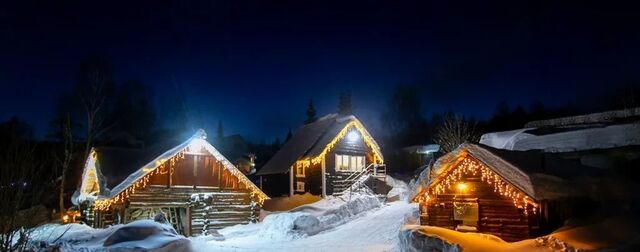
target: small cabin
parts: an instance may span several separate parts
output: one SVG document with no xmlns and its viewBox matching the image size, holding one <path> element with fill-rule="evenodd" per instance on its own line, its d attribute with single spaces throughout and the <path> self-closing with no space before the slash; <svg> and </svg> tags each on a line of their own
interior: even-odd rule
<svg viewBox="0 0 640 252">
<path fill-rule="evenodd" d="M 310 123 L 302 126 L 264 166 L 256 173 L 260 178 L 260 185 L 269 195 L 278 196 L 309 193 L 323 196 L 341 194 L 357 181 L 363 178 L 368 178 L 371 187 L 383 188 L 385 179 L 384 160 L 378 145 L 359 120 L 354 116 L 343 116 L 336 114 L 330 114 Z"/>
<path fill-rule="evenodd" d="M 144 149 L 132 149 L 108 147 L 93 148 L 85 163 L 79 188 L 74 194 L 72 201 L 82 209 L 84 222 L 94 227 L 104 227 L 115 224 L 127 223 L 132 221 L 152 218 L 160 211 L 164 212 L 176 231 L 185 235 L 199 235 L 211 230 L 244 223 L 257 222 L 261 205 L 268 197 L 241 172 L 212 146 L 206 139 L 206 133 L 200 129 L 195 135 L 181 143 L 156 146 Z"/>
<path fill-rule="evenodd" d="M 564 209 L 558 209 L 556 202 L 579 198 L 581 193 L 577 187 L 559 177 L 548 174 L 555 169 L 570 169 L 574 165 L 558 159 L 544 158 L 534 152 L 503 151 L 482 145 L 465 143 L 452 152 L 448 153 L 437 160 L 434 166 L 422 172 L 416 183 L 411 199 L 419 204 L 421 225 L 439 226 L 463 232 L 477 232 L 495 235 L 506 241 L 517 241 L 536 236 L 554 229 L 570 216 L 553 215 L 557 212 L 569 213 Z"/>
</svg>

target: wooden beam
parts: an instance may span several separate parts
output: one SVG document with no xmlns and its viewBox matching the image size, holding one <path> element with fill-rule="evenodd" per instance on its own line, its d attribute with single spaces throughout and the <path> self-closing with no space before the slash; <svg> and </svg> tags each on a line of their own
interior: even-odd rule
<svg viewBox="0 0 640 252">
<path fill-rule="evenodd" d="M 193 158 L 194 158 L 193 165 L 193 172 L 192 177 L 193 189 L 196 189 L 196 182 L 197 172 L 198 166 L 197 168 L 198 158 L 200 156 L 194 155 Z"/>
</svg>

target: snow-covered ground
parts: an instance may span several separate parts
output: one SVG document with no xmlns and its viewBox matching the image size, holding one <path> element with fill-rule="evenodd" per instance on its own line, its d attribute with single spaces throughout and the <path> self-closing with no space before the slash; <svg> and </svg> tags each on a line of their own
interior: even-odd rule
<svg viewBox="0 0 640 252">
<path fill-rule="evenodd" d="M 238 225 L 222 229 L 211 235 L 187 238 L 175 234 L 175 230 L 167 225 L 157 223 L 151 220 L 138 221 L 123 225 L 118 225 L 103 229 L 94 229 L 84 225 L 76 224 L 65 225 L 49 224 L 32 229 L 32 248 L 59 248 L 63 251 L 103 251 L 107 250 L 128 251 L 148 250 L 159 251 L 184 251 L 190 249 L 197 251 L 330 251 L 334 252 L 345 251 L 390 251 L 398 242 L 398 235 L 406 217 L 416 212 L 416 206 L 406 202 L 407 186 L 404 182 L 390 178 L 386 181 L 394 188 L 388 196 L 392 198 L 393 202 L 384 204 L 367 189 L 337 197 L 318 199 L 307 197 L 302 198 L 314 202 L 298 206 L 288 211 L 269 213 L 259 224 Z M 297 205 L 301 199 L 291 199 L 285 202 L 279 202 L 280 207 L 287 205 Z"/>
<path fill-rule="evenodd" d="M 345 251 L 390 251 L 398 241 L 398 234 L 406 216 L 415 210 L 415 205 L 402 201 L 396 201 L 372 210 L 363 212 L 350 218 L 347 222 L 316 234 L 299 237 L 288 237 L 284 236 L 276 237 L 265 235 L 260 232 L 262 224 L 257 224 L 238 226 L 223 229 L 219 232 L 226 237 L 226 241 L 207 241 L 207 237 L 199 237 L 191 238 L 193 247 L 197 251 L 330 251 L 334 252 Z"/>
</svg>

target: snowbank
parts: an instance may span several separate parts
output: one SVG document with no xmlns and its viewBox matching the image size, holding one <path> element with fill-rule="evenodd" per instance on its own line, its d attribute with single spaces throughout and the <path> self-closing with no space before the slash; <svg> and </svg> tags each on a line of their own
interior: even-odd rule
<svg viewBox="0 0 640 252">
<path fill-rule="evenodd" d="M 393 188 L 387 193 L 387 202 L 398 201 L 396 200 L 401 200 L 405 201 L 408 200 L 409 192 L 409 188 L 408 184 L 401 180 L 397 179 L 396 179 L 390 176 L 386 176 L 386 183 L 389 187 Z"/>
<path fill-rule="evenodd" d="M 271 214 L 265 217 L 259 228 L 258 235 L 262 237 L 279 240 L 291 240 L 315 234 L 335 227 L 343 224 L 362 213 L 381 206 L 380 202 L 375 196 L 368 194 L 352 194 L 350 201 L 348 195 L 344 195 L 340 197 L 328 197 L 310 204 L 300 206 L 291 210 L 290 212 L 276 213 Z"/>
<path fill-rule="evenodd" d="M 292 213 L 280 213 L 267 216 L 261 226 L 258 232 L 259 236 L 275 240 L 291 240 L 306 236 L 316 234 L 320 227 L 318 218 L 309 214 L 301 212 L 296 212 Z"/>
<path fill-rule="evenodd" d="M 116 251 L 191 251 L 190 241 L 184 237 L 177 234 L 174 229 L 170 226 L 157 223 L 151 220 L 142 220 L 140 221 L 135 221 L 125 225 L 118 225 L 103 229 L 94 229 L 85 225 L 75 224 L 62 225 L 54 224 L 49 224 L 38 227 L 33 230 L 30 244 L 32 248 L 37 249 L 58 248 L 62 251 L 76 251 L 80 250 L 89 251 L 118 250 Z"/>
<path fill-rule="evenodd" d="M 395 249 L 399 251 L 506 251 L 579 251 L 590 250 L 639 251 L 640 245 L 640 232 L 637 228 L 640 220 L 632 215 L 618 215 L 614 218 L 609 218 L 589 224 L 582 224 L 571 226 L 566 226 L 551 234 L 546 236 L 511 243 L 506 242 L 495 236 L 477 233 L 464 233 L 439 227 L 412 225 L 405 225 L 400 232 L 398 245 Z"/>
<path fill-rule="evenodd" d="M 444 228 L 429 226 L 407 225 L 399 232 L 399 241 L 398 246 L 393 250 L 400 251 L 439 251 L 454 252 L 463 251 L 467 252 L 484 251 L 554 251 L 549 248 L 538 246 L 535 240 L 528 240 L 512 243 L 506 242 L 495 236 L 476 233 L 464 233 Z"/>
</svg>

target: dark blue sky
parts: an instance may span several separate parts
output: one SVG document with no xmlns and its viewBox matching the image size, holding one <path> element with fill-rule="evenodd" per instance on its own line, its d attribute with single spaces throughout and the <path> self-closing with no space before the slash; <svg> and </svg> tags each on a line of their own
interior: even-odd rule
<svg viewBox="0 0 640 252">
<path fill-rule="evenodd" d="M 625 81 L 639 80 L 640 8 L 626 4 L 604 2 L 514 1 L 475 3 L 477 2 L 423 1 L 410 2 L 388 1 L 295 1 L 289 2 L 263 1 L 186 1 L 68 2 L 56 1 L 32 2 L 23 1 L 16 5 L 3 3 L 0 10 L 0 120 L 15 114 L 35 126 L 37 135 L 44 135 L 56 95 L 63 90 L 69 90 L 75 81 L 81 60 L 92 54 L 104 55 L 113 63 L 118 81 L 137 79 L 153 87 L 155 97 L 170 96 L 176 88 L 185 88 L 193 123 L 209 127 L 222 119 L 227 133 L 240 133 L 252 139 L 283 137 L 289 127 L 296 128 L 301 124 L 308 99 L 313 98 L 320 115 L 334 111 L 338 92 L 345 90 L 352 91 L 356 113 L 366 123 L 376 124 L 394 85 L 403 84 L 420 85 L 425 114 L 451 110 L 485 119 L 493 113 L 498 102 L 505 101 L 512 105 L 542 101 L 548 106 L 560 106 L 580 100 L 598 102 L 598 94 Z"/>
</svg>

